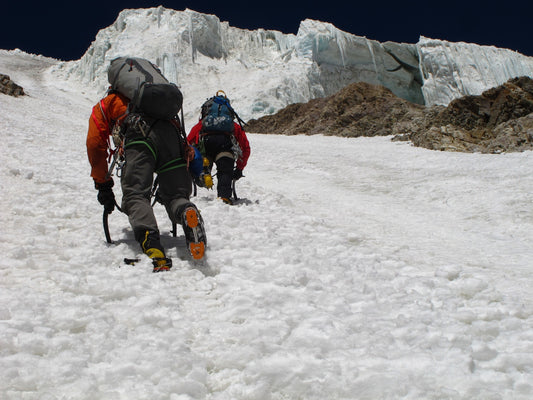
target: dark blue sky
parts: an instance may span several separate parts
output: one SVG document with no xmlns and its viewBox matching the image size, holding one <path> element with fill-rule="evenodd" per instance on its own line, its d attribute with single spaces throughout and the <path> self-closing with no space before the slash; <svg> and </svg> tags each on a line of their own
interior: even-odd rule
<svg viewBox="0 0 533 400">
<path fill-rule="evenodd" d="M 420 35 L 454 42 L 461 41 L 512 49 L 533 57 L 533 40 L 530 33 L 531 15 L 527 1 L 512 1 L 498 2 L 498 7 L 493 6 L 493 2 L 461 1 L 454 0 L 434 2 L 430 0 L 423 2 L 400 0 L 394 2 L 369 0 L 363 2 L 346 0 L 325 0 L 321 2 L 294 0 L 234 1 L 230 0 L 176 1 L 98 1 L 38 1 L 22 2 L 18 0 L 11 0 L 3 6 L 3 20 L 0 26 L 0 49 L 9 49 L 19 48 L 27 52 L 65 60 L 79 59 L 90 45 L 99 30 L 113 24 L 120 11 L 126 8 L 146 8 L 160 5 L 177 10 L 188 8 L 205 13 L 214 14 L 234 27 L 249 29 L 265 28 L 296 34 L 300 21 L 309 18 L 329 22 L 342 30 L 382 42 L 389 41 L 416 43 Z"/>
</svg>

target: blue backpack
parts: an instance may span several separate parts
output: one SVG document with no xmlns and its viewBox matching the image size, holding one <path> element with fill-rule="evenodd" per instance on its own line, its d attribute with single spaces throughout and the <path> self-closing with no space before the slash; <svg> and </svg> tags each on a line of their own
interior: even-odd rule
<svg viewBox="0 0 533 400">
<path fill-rule="evenodd" d="M 215 96 L 207 100 L 202 106 L 201 114 L 202 118 L 202 131 L 205 133 L 232 133 L 234 130 L 234 121 L 236 114 L 230 104 L 230 102 L 223 91 L 218 91 Z"/>
</svg>

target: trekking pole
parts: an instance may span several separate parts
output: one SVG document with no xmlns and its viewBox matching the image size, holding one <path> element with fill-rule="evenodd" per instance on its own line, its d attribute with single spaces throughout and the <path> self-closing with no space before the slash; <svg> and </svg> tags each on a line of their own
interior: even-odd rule
<svg viewBox="0 0 533 400">
<path fill-rule="evenodd" d="M 159 177 L 157 176 L 154 181 L 152 189 L 150 195 L 150 199 L 153 199 L 151 205 L 153 207 L 157 201 L 157 191 L 159 183 Z"/>
<path fill-rule="evenodd" d="M 172 222 L 172 229 L 171 234 L 172 232 L 174 238 L 175 237 L 177 236 L 177 224 L 176 222 Z"/>
<path fill-rule="evenodd" d="M 182 130 L 186 137 L 185 123 L 184 118 L 183 106 L 181 109 L 181 124 Z"/>
<path fill-rule="evenodd" d="M 159 184 L 159 177 L 157 176 L 154 181 L 154 183 L 151 191 L 150 198 L 153 198 L 151 205 L 153 207 L 158 200 L 157 197 L 157 191 Z M 174 222 L 172 222 L 172 228 L 171 232 L 175 238 L 177 235 L 177 224 Z"/>
<path fill-rule="evenodd" d="M 235 187 L 236 179 L 233 179 L 232 182 L 232 188 L 233 196 L 235 200 L 239 200 L 239 198 L 237 196 Z"/>
</svg>

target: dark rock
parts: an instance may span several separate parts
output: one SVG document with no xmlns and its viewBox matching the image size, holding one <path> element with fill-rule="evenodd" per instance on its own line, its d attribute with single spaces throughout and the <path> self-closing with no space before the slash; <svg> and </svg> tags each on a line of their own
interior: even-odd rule
<svg viewBox="0 0 533 400">
<path fill-rule="evenodd" d="M 2 74 L 0 74 L 0 93 L 2 93 L 16 97 L 21 96 L 25 94 L 23 88 L 16 84 L 11 80 L 9 76 Z"/>
<path fill-rule="evenodd" d="M 414 145 L 434 150 L 492 153 L 533 149 L 533 80 L 527 76 L 512 79 L 500 86 L 488 90 L 479 96 L 466 96 L 452 101 L 447 107 L 441 106 L 425 107 L 400 99 L 387 89 L 383 87 L 360 82 L 349 85 L 334 95 L 324 98 L 316 99 L 304 104 L 292 104 L 275 114 L 249 121 L 246 128 L 248 132 L 292 135 L 297 134 L 320 134 L 352 137 L 363 136 L 394 135 L 393 140 L 410 140 Z"/>
<path fill-rule="evenodd" d="M 365 136 L 392 135 L 394 124 L 401 122 L 412 113 L 422 113 L 424 107 L 399 98 L 389 90 L 381 86 L 358 82 L 349 85 L 334 95 L 324 98 L 313 99 L 307 103 L 292 104 L 275 114 L 248 121 L 246 129 L 251 132 L 260 133 L 271 133 L 291 135 L 300 134 L 320 134 L 350 137 Z"/>
<path fill-rule="evenodd" d="M 496 153 L 508 151 L 520 151 L 533 149 L 533 90 L 533 80 L 528 77 L 519 77 L 510 80 L 504 84 L 486 91 L 479 96 L 467 96 L 454 100 L 445 108 L 440 109 L 432 108 L 428 109 L 423 123 L 414 129 L 409 135 L 410 140 L 417 146 L 438 150 L 490 153 Z"/>
</svg>

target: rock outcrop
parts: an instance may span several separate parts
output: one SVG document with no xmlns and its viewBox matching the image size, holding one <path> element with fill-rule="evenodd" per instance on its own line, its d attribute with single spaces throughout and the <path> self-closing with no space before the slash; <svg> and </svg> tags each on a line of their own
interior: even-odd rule
<svg viewBox="0 0 533 400">
<path fill-rule="evenodd" d="M 23 88 L 12 81 L 9 76 L 2 74 L 0 74 L 0 93 L 2 93 L 16 97 L 21 96 L 25 94 Z"/>
<path fill-rule="evenodd" d="M 273 133 L 290 135 L 301 134 L 320 134 L 350 137 L 367 136 L 390 135 L 394 133 L 393 129 L 394 125 L 403 123 L 423 114 L 424 107 L 399 98 L 383 86 L 374 85 L 362 82 L 358 82 L 349 85 L 332 96 L 314 99 L 306 103 L 291 104 L 274 115 L 270 115 L 248 122 L 246 129 L 251 132 L 264 133 Z"/>
<path fill-rule="evenodd" d="M 513 78 L 504 84 L 486 91 L 479 96 L 467 96 L 454 100 L 445 108 L 434 107 L 427 110 L 425 114 L 424 123 L 414 126 L 408 137 L 415 145 L 431 149 L 470 152 L 495 153 L 509 151 L 521 151 L 533 148 L 533 80 L 528 77 Z"/>
<path fill-rule="evenodd" d="M 247 128 L 249 132 L 287 134 L 320 134 L 353 137 L 361 136 L 394 135 L 393 140 L 410 140 L 414 145 L 434 150 L 491 153 L 495 153 L 533 149 L 533 80 L 528 77 L 513 78 L 502 85 L 483 92 L 481 96 L 466 96 L 452 101 L 447 107 L 441 106 L 425 107 L 400 99 L 384 87 L 361 83 L 351 84 L 334 95 L 326 98 L 316 99 L 304 104 L 292 104 L 276 114 L 249 121 Z"/>
</svg>

